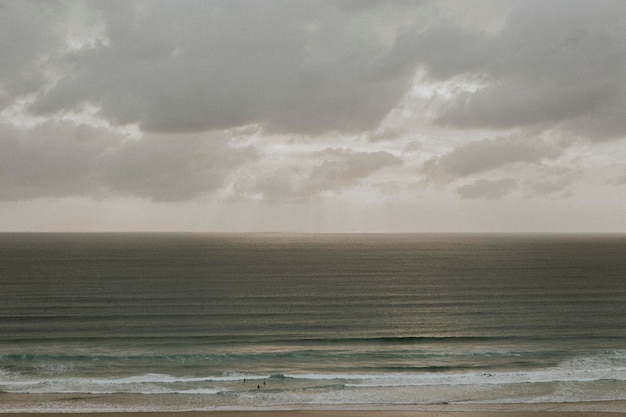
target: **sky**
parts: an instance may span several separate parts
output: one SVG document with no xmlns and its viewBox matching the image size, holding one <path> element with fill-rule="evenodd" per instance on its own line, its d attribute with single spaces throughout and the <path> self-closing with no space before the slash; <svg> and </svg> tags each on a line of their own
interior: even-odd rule
<svg viewBox="0 0 626 417">
<path fill-rule="evenodd" d="M 618 0 L 419 1 L 321 0 L 130 0 L 118 1 L 0 0 L 0 231 L 395 232 L 626 232 L 626 2 Z"/>
</svg>

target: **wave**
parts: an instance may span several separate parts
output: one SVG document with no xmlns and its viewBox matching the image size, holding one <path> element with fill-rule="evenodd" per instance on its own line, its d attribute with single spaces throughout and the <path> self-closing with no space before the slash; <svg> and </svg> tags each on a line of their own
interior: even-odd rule
<svg viewBox="0 0 626 417">
<path fill-rule="evenodd" d="M 307 345 L 311 344 L 320 345 L 327 345 L 346 344 L 350 345 L 373 344 L 382 344 L 386 345 L 399 344 L 426 344 L 430 343 L 459 344 L 489 342 L 516 342 L 525 341 L 529 342 L 554 341 L 554 337 L 519 335 L 495 336 L 470 336 L 389 336 L 367 337 L 312 337 L 290 338 L 276 338 L 262 341 L 265 343 L 274 343 L 279 344 L 290 343 Z M 578 335 L 570 337 L 562 337 L 565 339 L 571 338 L 594 339 L 593 335 Z M 622 340 L 618 337 L 613 338 L 603 336 L 602 339 L 609 339 Z"/>
<path fill-rule="evenodd" d="M 241 379 L 241 376 L 204 377 L 180 377 L 164 374 L 149 374 L 115 378 L 84 378 L 78 377 L 35 379 L 21 378 L 17 375 L 4 371 L 4 375 L 0 380 L 0 389 L 7 393 L 65 393 L 88 394 L 115 394 L 119 393 L 142 394 L 198 394 L 209 395 L 228 391 L 227 387 L 188 387 L 193 384 L 212 382 L 237 381 Z M 252 379 L 261 378 L 253 375 L 246 378 Z"/>
<path fill-rule="evenodd" d="M 437 366 L 417 367 L 399 372 L 309 372 L 258 373 L 250 372 L 225 372 L 220 375 L 178 376 L 165 373 L 150 373 L 112 377 L 53 376 L 44 378 L 0 368 L 0 391 L 12 393 L 115 393 L 210 395 L 233 390 L 238 391 L 250 389 L 250 385 L 245 385 L 240 382 L 265 380 L 283 389 L 291 389 L 295 386 L 302 387 L 319 387 L 318 381 L 330 381 L 334 387 L 349 388 L 472 385 L 480 386 L 491 385 L 607 381 L 626 382 L 626 349 L 576 357 L 562 361 L 559 365 L 525 370 L 479 370 L 467 368 Z"/>
<path fill-rule="evenodd" d="M 129 384 L 138 384 L 159 383 L 163 384 L 182 383 L 209 382 L 217 382 L 251 380 L 269 379 L 271 375 L 253 375 L 234 373 L 221 376 L 189 377 L 181 377 L 164 374 L 160 374 L 150 373 L 142 375 L 130 376 L 118 378 L 82 378 L 78 377 L 50 379 L 36 379 L 14 380 L 8 379 L 6 375 L 12 375 L 5 371 L 5 377 L 0 382 L 0 386 L 21 386 L 43 384 L 51 384 L 68 382 L 78 384 L 118 385 Z"/>
<path fill-rule="evenodd" d="M 222 389 L 199 388 L 191 389 L 168 389 L 156 386 L 155 387 L 135 388 L 121 387 L 117 389 L 107 389 L 100 387 L 78 387 L 74 388 L 69 386 L 63 387 L 47 387 L 43 386 L 25 391 L 5 390 L 0 390 L 0 393 L 41 394 L 77 394 L 100 395 L 123 394 L 154 395 L 170 394 L 191 395 L 214 395 L 228 392 L 228 390 Z"/>
<path fill-rule="evenodd" d="M 213 335 L 172 333 L 171 335 L 154 335 L 150 334 L 136 335 L 84 335 L 76 336 L 72 334 L 62 337 L 57 334 L 51 334 L 45 337 L 13 337 L 9 338 L 0 336 L 0 341 L 15 342 L 48 342 L 98 342 L 104 340 L 111 342 L 123 342 L 127 343 L 152 341 L 157 342 L 172 342 L 201 343 L 205 345 L 228 345 L 232 344 L 243 345 L 274 344 L 300 344 L 304 345 L 315 344 L 325 345 L 330 344 L 410 344 L 437 343 L 500 342 L 528 342 L 555 341 L 555 336 L 534 336 L 525 334 L 500 336 L 479 336 L 475 335 L 453 336 L 386 336 L 364 337 L 337 337 L 333 336 L 313 337 L 264 337 L 250 334 L 237 336 L 230 334 L 211 334 Z M 621 341 L 624 337 L 604 335 L 599 336 L 592 333 L 586 334 L 579 334 L 573 335 L 563 335 L 556 338 L 563 341 L 572 340 L 594 340 Z"/>
<path fill-rule="evenodd" d="M 392 350 L 388 349 L 380 350 L 376 348 L 370 349 L 333 350 L 323 347 L 319 349 L 300 349 L 295 346 L 291 349 L 284 349 L 280 351 L 252 352 L 236 352 L 205 354 L 106 354 L 81 355 L 61 354 L 40 354 L 12 353 L 0 354 L 0 365 L 13 363 L 24 364 L 34 363 L 41 364 L 63 363 L 86 364 L 94 362 L 108 363 L 115 362 L 125 362 L 130 364 L 153 361 L 164 361 L 168 363 L 181 363 L 235 360 L 245 360 L 288 359 L 293 358 L 298 359 L 320 357 L 318 358 L 340 359 L 348 361 L 355 360 L 371 361 L 380 358 L 400 359 L 405 358 L 413 359 L 479 357 L 489 358 L 500 357 L 517 357 L 527 355 L 547 357 L 551 356 L 558 357 L 563 355 L 563 351 L 540 351 L 528 352 L 513 350 L 497 350 L 474 352 L 470 351 L 450 352 L 441 352 L 435 349 L 409 350 L 404 349 Z"/>
</svg>

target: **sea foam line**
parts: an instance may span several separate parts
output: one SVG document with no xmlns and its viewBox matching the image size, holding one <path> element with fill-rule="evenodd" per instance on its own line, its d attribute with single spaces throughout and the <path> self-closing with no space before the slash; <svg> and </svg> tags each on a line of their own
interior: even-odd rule
<svg viewBox="0 0 626 417">
<path fill-rule="evenodd" d="M 473 372 L 367 373 L 363 374 L 353 373 L 290 373 L 270 375 L 258 375 L 235 372 L 224 374 L 220 376 L 174 376 L 166 374 L 153 373 L 115 378 L 84 378 L 80 377 L 56 378 L 26 378 L 21 374 L 0 370 L 0 390 L 13 393 L 92 392 L 104 393 L 121 392 L 137 393 L 172 392 L 182 392 L 190 394 L 211 394 L 223 391 L 233 382 L 247 380 L 251 381 L 268 379 L 273 380 L 298 380 L 302 383 L 324 380 L 336 381 L 344 387 L 373 387 L 459 385 L 479 385 L 558 382 L 589 382 L 605 380 L 626 382 L 626 351 L 616 351 L 610 354 L 574 358 L 564 362 L 559 366 L 528 371 L 513 371 L 505 372 L 484 370 Z M 219 385 L 210 387 L 200 385 L 206 383 Z M 182 388 L 175 384 L 186 384 Z"/>
</svg>

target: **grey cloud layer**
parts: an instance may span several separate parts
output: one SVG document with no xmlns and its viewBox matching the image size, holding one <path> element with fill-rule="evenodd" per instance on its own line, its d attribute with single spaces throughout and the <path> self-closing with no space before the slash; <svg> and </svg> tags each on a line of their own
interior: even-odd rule
<svg viewBox="0 0 626 417">
<path fill-rule="evenodd" d="M 47 83 L 44 70 L 51 55 L 60 51 L 63 46 L 63 20 L 68 10 L 64 4 L 52 2 L 17 2 L 5 1 L 0 4 L 0 51 L 2 62 L 0 66 L 0 109 L 13 103 L 16 98 L 38 91 Z"/>
<path fill-rule="evenodd" d="M 80 107 L 85 101 L 101 107 L 105 115 L 118 123 L 139 123 L 143 130 L 169 132 L 200 131 L 258 123 L 271 130 L 311 133 L 330 130 L 361 131 L 375 127 L 408 89 L 414 67 L 389 64 L 398 61 L 393 56 L 395 50 L 380 37 L 377 26 L 367 12 L 375 3 L 353 4 L 349 2 L 302 1 L 162 1 L 154 8 L 151 2 L 94 2 L 106 21 L 108 41 L 91 49 L 63 55 L 56 63 L 66 74 L 55 87 L 41 96 L 31 109 L 42 115 Z"/>
<path fill-rule="evenodd" d="M 399 158 L 389 153 L 381 151 L 375 152 L 356 152 L 344 149 L 329 148 L 321 152 L 317 152 L 310 156 L 315 160 L 322 159 L 311 167 L 294 166 L 284 167 L 264 175 L 238 183 L 238 191 L 243 194 L 252 194 L 259 195 L 264 199 L 274 201 L 280 200 L 291 201 L 306 199 L 327 191 L 339 191 L 356 184 L 383 168 L 396 166 L 402 163 Z"/>
<path fill-rule="evenodd" d="M 390 151 L 407 158 L 390 147 L 399 142 L 403 126 L 390 126 L 376 134 L 381 122 L 408 93 L 417 71 L 425 71 L 427 80 L 479 79 L 483 87 L 436 97 L 432 121 L 444 129 L 484 128 L 498 135 L 498 130 L 516 128 L 523 133 L 467 143 L 432 157 L 417 174 L 438 185 L 458 180 L 471 181 L 455 189 L 462 198 L 499 198 L 522 186 L 532 195 L 555 195 L 566 192 L 573 177 L 541 177 L 531 182 L 492 170 L 535 165 L 562 157 L 567 146 L 544 138 L 541 134 L 566 130 L 593 140 L 622 139 L 626 134 L 626 2 L 573 0 L 499 2 L 497 13 L 480 16 L 462 10 L 491 10 L 488 3 L 409 1 L 242 0 L 74 1 L 0 2 L 0 110 L 15 109 L 25 99 L 25 113 L 51 118 L 34 129 L 21 131 L 0 119 L 0 200 L 16 200 L 46 196 L 117 194 L 168 202 L 191 199 L 222 187 L 236 169 L 261 157 L 251 148 L 236 148 L 216 130 L 254 125 L 258 135 L 277 132 L 322 141 L 320 133 L 334 131 L 361 134 L 375 145 L 388 142 Z M 231 185 L 237 192 L 273 200 L 301 199 L 358 185 L 382 169 L 400 165 L 402 160 L 388 152 L 359 152 L 347 149 L 329 149 L 311 156 L 309 163 L 299 167 L 286 157 L 284 166 Z M 145 138 L 128 142 L 109 130 L 51 121 L 60 115 L 79 111 L 86 106 L 100 110 L 97 115 L 114 126 L 137 123 Z M 89 40 L 86 48 L 72 47 L 72 40 Z M 486 173 L 507 178 L 476 178 Z"/>
<path fill-rule="evenodd" d="M 455 178 L 467 176 L 518 163 L 538 163 L 545 159 L 554 159 L 563 154 L 564 149 L 560 146 L 540 139 L 536 137 L 527 137 L 519 135 L 515 135 L 494 139 L 487 139 L 471 142 L 455 148 L 442 156 L 434 157 L 424 163 L 423 172 L 428 179 L 436 181 L 449 181 Z"/>
<path fill-rule="evenodd" d="M 568 195 L 567 190 L 575 176 L 570 170 L 557 168 L 549 169 L 542 166 L 544 162 L 558 160 L 565 152 L 569 145 L 567 141 L 556 142 L 525 135 L 516 134 L 509 136 L 475 141 L 459 146 L 444 154 L 427 160 L 421 170 L 427 182 L 444 184 L 462 180 L 473 179 L 473 181 L 456 187 L 456 192 L 462 199 L 479 199 L 494 200 L 502 198 L 521 188 L 525 198 L 531 198 L 542 196 Z M 498 169 L 510 176 L 512 168 L 518 168 L 517 173 L 525 167 L 532 167 L 533 179 L 502 178 L 497 180 L 476 177 L 483 174 L 498 175 Z"/>
<path fill-rule="evenodd" d="M 212 192 L 222 186 L 227 176 L 241 164 L 256 159 L 256 152 L 250 148 L 232 148 L 224 138 L 201 135 L 188 135 L 183 137 L 153 136 L 137 141 L 128 140 L 100 129 L 83 126 L 77 127 L 72 123 L 57 123 L 51 122 L 25 132 L 10 128 L 2 128 L 0 134 L 0 200 L 21 200 L 42 197 L 125 195 L 166 202 L 184 200 Z"/>
<path fill-rule="evenodd" d="M 144 131 L 184 132 L 226 128 L 256 123 L 270 130 L 309 134 L 333 130 L 359 132 L 375 128 L 406 92 L 417 68 L 423 66 L 431 77 L 443 80 L 460 75 L 480 76 L 485 87 L 456 97 L 436 117 L 440 123 L 461 127 L 561 126 L 593 139 L 623 137 L 626 130 L 626 3 L 615 0 L 520 1 L 511 3 L 511 11 L 500 31 L 483 31 L 481 21 L 460 23 L 462 9 L 475 7 L 462 1 L 445 5 L 461 9 L 457 14 L 432 13 L 441 4 L 425 2 L 286 1 L 186 1 L 133 2 L 117 1 L 83 3 L 93 10 L 93 19 L 102 19 L 107 40 L 77 51 L 68 51 L 64 17 L 71 2 L 2 3 L 3 67 L 0 71 L 1 101 L 5 105 L 22 94 L 40 91 L 30 110 L 42 114 L 69 111 L 89 103 L 102 108 L 103 115 L 117 124 L 138 123 Z M 58 77 L 55 87 L 44 92 L 41 88 Z"/>
<path fill-rule="evenodd" d="M 513 190 L 516 185 L 516 181 L 510 178 L 506 178 L 497 180 L 479 179 L 469 184 L 457 187 L 456 191 L 461 198 L 468 199 L 482 199 L 493 200 L 501 198 Z"/>
<path fill-rule="evenodd" d="M 626 133 L 626 49 L 626 2 L 605 0 L 591 2 L 582 0 L 532 1 L 517 2 L 501 31 L 495 34 L 464 30 L 448 24 L 437 25 L 411 39 L 414 50 L 418 51 L 431 76 L 442 79 L 462 74 L 473 74 L 482 76 L 486 83 L 484 88 L 461 95 L 438 117 L 439 122 L 460 127 L 478 127 L 503 128 L 538 125 L 560 125 L 592 139 L 601 139 L 623 137 Z"/>
</svg>

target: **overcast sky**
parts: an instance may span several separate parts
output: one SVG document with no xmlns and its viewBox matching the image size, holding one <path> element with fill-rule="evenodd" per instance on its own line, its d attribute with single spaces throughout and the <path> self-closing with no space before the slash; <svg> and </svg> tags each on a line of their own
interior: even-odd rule
<svg viewBox="0 0 626 417">
<path fill-rule="evenodd" d="M 26 1 L 0 0 L 0 231 L 119 231 L 488 232 L 626 232 L 626 2 L 619 0 L 418 1 L 320 0 Z"/>
</svg>

